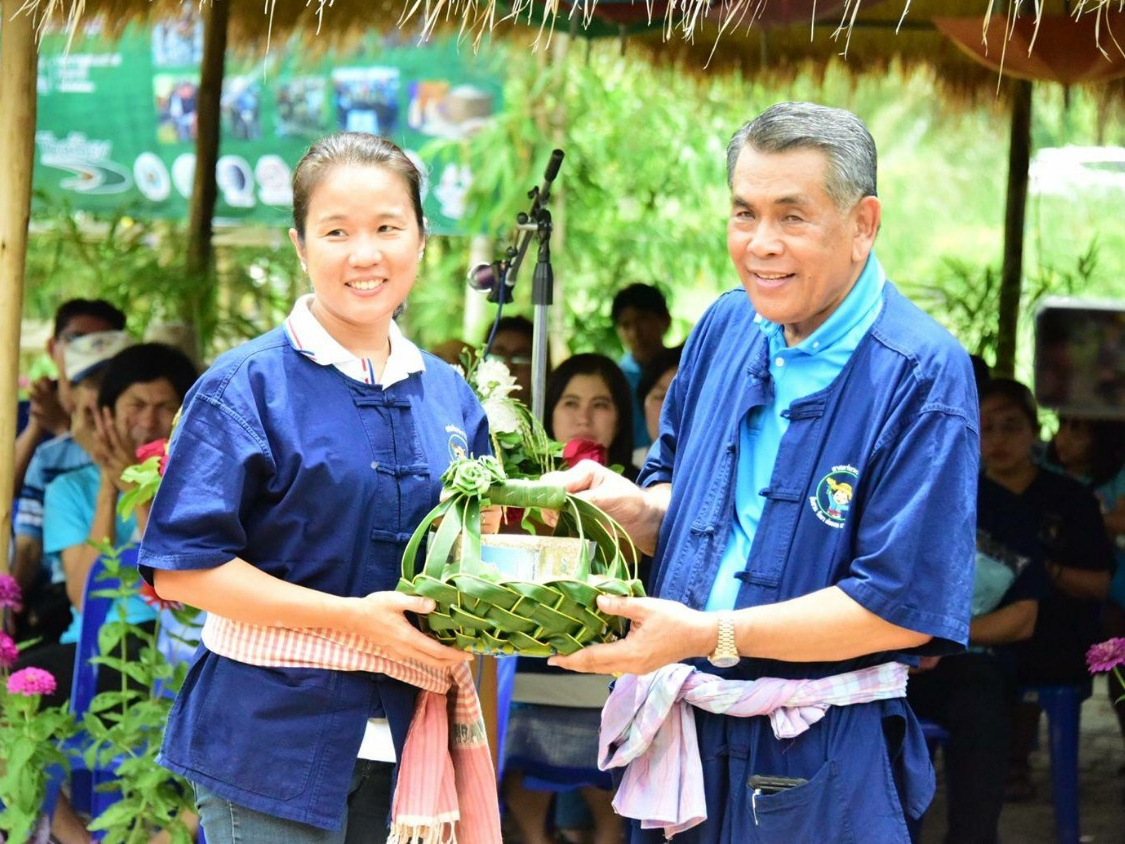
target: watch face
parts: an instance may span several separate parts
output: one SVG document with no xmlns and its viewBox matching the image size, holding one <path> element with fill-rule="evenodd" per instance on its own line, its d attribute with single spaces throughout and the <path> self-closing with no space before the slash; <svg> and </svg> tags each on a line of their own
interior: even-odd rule
<svg viewBox="0 0 1125 844">
<path fill-rule="evenodd" d="M 739 656 L 729 655 L 724 655 L 722 656 L 714 656 L 708 658 L 709 662 L 714 666 L 718 668 L 729 668 L 737 665 L 740 660 Z"/>
</svg>

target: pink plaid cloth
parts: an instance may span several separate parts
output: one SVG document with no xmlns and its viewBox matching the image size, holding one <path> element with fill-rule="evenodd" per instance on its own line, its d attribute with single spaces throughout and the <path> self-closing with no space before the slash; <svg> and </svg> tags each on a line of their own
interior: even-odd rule
<svg viewBox="0 0 1125 844">
<path fill-rule="evenodd" d="M 392 825 L 387 844 L 501 844 L 500 823 L 494 770 L 477 693 L 467 664 L 461 663 L 451 670 L 433 669 L 415 662 L 399 662 L 384 655 L 378 645 L 370 640 L 326 628 L 287 628 L 250 625 L 209 614 L 200 637 L 211 652 L 237 661 L 258 666 L 306 667 L 379 673 L 421 688 L 402 757 L 392 807 Z"/>
<path fill-rule="evenodd" d="M 764 677 L 755 681 L 730 681 L 698 670 L 687 664 L 672 664 L 644 676 L 625 675 L 617 680 L 603 711 L 599 743 L 599 767 L 603 770 L 620 767 L 627 769 L 612 804 L 619 815 L 640 820 L 643 829 L 662 828 L 668 838 L 707 820 L 702 771 L 692 706 L 714 713 L 740 717 L 768 715 L 776 738 L 796 737 L 822 718 L 829 706 L 839 706 L 905 696 L 908 668 L 895 662 L 878 666 L 818 679 L 790 680 Z"/>
</svg>

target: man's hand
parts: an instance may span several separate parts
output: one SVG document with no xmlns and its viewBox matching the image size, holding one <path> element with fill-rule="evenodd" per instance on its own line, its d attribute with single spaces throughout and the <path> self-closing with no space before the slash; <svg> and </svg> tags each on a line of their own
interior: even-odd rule
<svg viewBox="0 0 1125 844">
<path fill-rule="evenodd" d="M 715 614 L 693 610 L 675 601 L 652 598 L 625 598 L 603 595 L 598 598 L 598 606 L 604 612 L 624 617 L 631 621 L 629 633 L 624 639 L 608 644 L 592 645 L 568 656 L 550 657 L 549 664 L 584 673 L 644 675 L 662 667 L 688 658 L 705 656 L 713 652 L 717 644 L 718 620 Z"/>
<path fill-rule="evenodd" d="M 30 384 L 28 391 L 30 418 L 34 420 L 41 430 L 57 435 L 64 433 L 70 428 L 70 416 L 60 403 L 57 388 L 51 380 L 45 377 L 41 377 Z"/>
<path fill-rule="evenodd" d="M 640 551 L 651 555 L 655 549 L 660 528 L 670 495 L 670 485 L 666 484 L 643 490 L 613 471 L 591 460 L 583 460 L 566 471 L 546 473 L 543 477 L 543 481 L 564 486 L 568 492 L 575 493 L 603 510 L 622 526 Z"/>
</svg>

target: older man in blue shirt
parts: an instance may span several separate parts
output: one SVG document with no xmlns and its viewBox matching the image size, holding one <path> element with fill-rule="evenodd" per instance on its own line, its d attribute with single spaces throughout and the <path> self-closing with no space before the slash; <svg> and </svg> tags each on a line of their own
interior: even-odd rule
<svg viewBox="0 0 1125 844">
<path fill-rule="evenodd" d="M 933 796 L 933 774 L 920 730 L 905 700 L 905 668 L 922 655 L 957 652 L 967 640 L 972 580 L 978 444 L 976 400 L 969 357 L 953 338 L 894 290 L 872 250 L 880 224 L 875 143 L 859 118 L 845 111 L 806 103 L 773 106 L 737 131 L 728 148 L 729 250 L 745 291 L 727 292 L 708 310 L 689 339 L 662 416 L 660 435 L 635 486 L 591 464 L 574 468 L 563 480 L 618 517 L 644 551 L 654 552 L 654 599 L 601 599 L 602 608 L 632 620 L 627 638 L 552 660 L 573 670 L 643 675 L 679 661 L 747 688 L 764 677 L 840 683 L 868 668 L 893 681 L 883 698 L 828 707 L 823 718 L 797 737 L 779 737 L 769 717 L 736 717 L 703 708 L 694 709 L 706 799 L 706 817 L 676 837 L 687 842 L 909 841 L 906 817 L 919 817 Z M 658 832 L 637 823 L 631 833 L 634 842 L 658 840 Z"/>
</svg>

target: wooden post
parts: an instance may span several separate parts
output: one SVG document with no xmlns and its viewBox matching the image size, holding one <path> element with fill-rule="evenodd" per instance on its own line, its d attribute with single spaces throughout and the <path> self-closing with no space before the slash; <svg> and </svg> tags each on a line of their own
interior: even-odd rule
<svg viewBox="0 0 1125 844">
<path fill-rule="evenodd" d="M 1015 82 L 1010 134 L 1009 165 L 1005 221 L 1003 263 L 1000 292 L 997 358 L 994 369 L 996 376 L 1014 377 L 1023 266 L 1023 247 L 1031 146 L 1032 82 L 1019 80 Z"/>
<path fill-rule="evenodd" d="M 196 158 L 193 189 L 189 205 L 189 224 L 187 254 L 187 268 L 192 274 L 207 278 L 211 284 L 213 250 L 212 239 L 212 223 L 217 196 L 216 171 L 219 149 L 221 98 L 230 4 L 229 0 L 212 0 L 204 6 L 204 47 L 202 61 L 197 113 Z M 196 320 L 197 314 L 183 314 L 184 319 Z"/>
<path fill-rule="evenodd" d="M 15 440 L 20 338 L 26 255 L 31 196 L 37 99 L 37 54 L 33 18 L 27 13 L 12 14 L 19 7 L 10 1 L 3 6 L 5 14 L 0 32 L 0 205 L 0 303 L 0 342 L 3 350 L 0 369 L 0 443 L 5 444 L 0 450 L 0 524 L 11 525 L 14 477 L 14 453 L 11 445 Z"/>
</svg>

